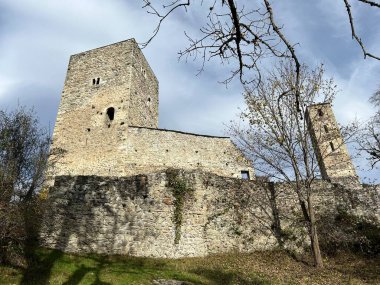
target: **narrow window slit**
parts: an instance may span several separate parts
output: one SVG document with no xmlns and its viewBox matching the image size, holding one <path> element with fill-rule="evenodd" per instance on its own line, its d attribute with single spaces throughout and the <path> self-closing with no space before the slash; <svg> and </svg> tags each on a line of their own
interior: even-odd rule
<svg viewBox="0 0 380 285">
<path fill-rule="evenodd" d="M 331 150 L 331 151 L 335 151 L 335 147 L 333 143 L 333 142 L 328 143 L 330 144 Z"/>
</svg>

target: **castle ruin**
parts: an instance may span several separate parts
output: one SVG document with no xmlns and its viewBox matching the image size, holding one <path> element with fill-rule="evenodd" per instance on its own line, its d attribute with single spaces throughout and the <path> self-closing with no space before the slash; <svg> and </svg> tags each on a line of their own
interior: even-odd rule
<svg viewBox="0 0 380 285">
<path fill-rule="evenodd" d="M 295 233 L 297 247 L 306 241 L 301 225 L 291 222 L 299 219 L 298 198 L 289 184 L 255 180 L 252 164 L 228 138 L 194 134 L 158 128 L 158 82 L 135 41 L 131 39 L 71 56 L 54 131 L 49 173 L 51 183 L 48 195 L 48 207 L 40 235 L 43 246 L 70 252 L 89 252 L 175 258 L 233 251 L 246 252 L 276 248 L 279 243 L 275 225 L 282 219 L 282 231 Z M 328 212 L 350 202 L 359 192 L 351 193 L 328 181 L 335 181 L 346 177 L 358 179 L 329 104 L 320 104 L 309 107 L 306 115 L 322 175 L 325 180 L 313 183 L 318 214 Z M 365 210 L 379 214 L 379 201 L 374 199 L 365 204 Z M 179 187 L 184 200 L 182 209 L 176 204 L 175 187 Z M 179 210 L 182 218 L 178 221 Z"/>
<path fill-rule="evenodd" d="M 172 167 L 190 170 L 196 169 L 214 173 L 223 176 L 250 179 L 255 178 L 252 164 L 231 141 L 228 137 L 208 136 L 158 128 L 158 81 L 134 39 L 120 42 L 71 56 L 54 131 L 52 149 L 62 149 L 65 154 L 50 172 L 52 176 L 67 175 L 126 176 L 150 173 Z"/>
</svg>

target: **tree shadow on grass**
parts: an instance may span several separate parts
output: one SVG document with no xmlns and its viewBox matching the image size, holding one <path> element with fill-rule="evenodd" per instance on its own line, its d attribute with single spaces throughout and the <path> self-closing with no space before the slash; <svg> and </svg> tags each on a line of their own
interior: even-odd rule
<svg viewBox="0 0 380 285">
<path fill-rule="evenodd" d="M 37 285 L 54 284 L 71 285 L 84 284 L 99 285 L 122 284 L 128 284 L 133 281 L 141 281 L 146 282 L 155 278 L 164 278 L 184 280 L 191 282 L 197 281 L 197 276 L 183 276 L 181 272 L 177 272 L 170 267 L 165 261 L 146 258 L 119 256 L 111 256 L 92 254 L 88 254 L 83 256 L 65 254 L 57 250 L 50 250 L 40 249 L 35 251 L 34 261 L 24 273 L 24 280 L 19 284 Z M 201 284 L 196 282 L 190 284 Z"/>
<path fill-rule="evenodd" d="M 46 255 L 38 251 L 35 251 L 29 266 L 25 271 L 20 285 L 41 284 L 51 284 L 52 272 L 53 267 L 57 262 L 63 258 L 64 254 L 63 252 L 57 250 L 53 250 Z M 90 285 L 110 285 L 111 283 L 104 282 L 100 280 L 101 271 L 110 263 L 105 259 L 107 258 L 102 256 L 97 258 L 91 258 L 91 260 L 97 264 L 93 266 L 86 266 L 82 264 L 72 273 L 70 275 L 66 281 L 61 285 L 74 285 L 79 284 L 84 279 L 87 274 L 94 274 L 94 280 Z"/>
<path fill-rule="evenodd" d="M 106 262 L 104 257 L 102 257 L 98 259 L 98 263 L 97 267 L 89 267 L 82 265 L 73 273 L 67 281 L 62 284 L 63 285 L 73 285 L 80 284 L 80 283 L 87 274 L 91 273 L 95 274 L 95 279 L 93 283 L 90 284 L 93 285 L 111 285 L 111 283 L 101 281 L 100 278 L 100 274 L 102 270 L 109 263 L 107 262 Z"/>
<path fill-rule="evenodd" d="M 37 253 L 38 252 L 34 250 L 27 253 L 28 255 L 27 260 L 28 258 L 28 266 L 24 272 L 20 285 L 37 284 L 49 284 L 50 277 L 52 268 L 55 262 L 63 256 L 63 253 L 55 250 L 50 252 L 45 258 L 41 258 L 41 255 Z"/>
<path fill-rule="evenodd" d="M 68 280 L 61 284 L 64 285 L 79 284 L 82 279 L 89 273 L 93 270 L 93 268 L 84 266 L 85 265 L 81 265 L 70 277 Z"/>
</svg>

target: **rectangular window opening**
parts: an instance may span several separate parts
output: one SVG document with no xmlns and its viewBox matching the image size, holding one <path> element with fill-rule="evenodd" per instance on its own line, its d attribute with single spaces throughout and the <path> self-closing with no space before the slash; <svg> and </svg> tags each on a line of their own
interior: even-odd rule
<svg viewBox="0 0 380 285">
<path fill-rule="evenodd" d="M 324 125 L 325 134 L 326 133 L 330 132 L 329 131 L 328 127 L 326 126 L 328 125 Z"/>
<path fill-rule="evenodd" d="M 100 81 L 100 78 L 93 78 L 92 81 L 92 85 L 99 85 Z"/>
<path fill-rule="evenodd" d="M 242 170 L 241 173 L 241 178 L 244 180 L 249 180 L 250 179 L 249 172 L 250 171 Z"/>
</svg>

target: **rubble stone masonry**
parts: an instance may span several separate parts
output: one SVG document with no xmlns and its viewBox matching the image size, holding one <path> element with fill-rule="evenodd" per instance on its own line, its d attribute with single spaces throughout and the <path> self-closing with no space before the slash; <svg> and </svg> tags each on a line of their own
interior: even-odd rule
<svg viewBox="0 0 380 285">
<path fill-rule="evenodd" d="M 140 256 L 176 258 L 190 256 L 204 256 L 209 254 L 234 251 L 241 252 L 273 249 L 278 246 L 275 229 L 277 216 L 283 231 L 295 237 L 292 244 L 286 245 L 296 250 L 307 244 L 307 236 L 302 225 L 299 221 L 301 213 L 295 192 L 291 190 L 291 185 L 282 183 L 263 183 L 219 176 L 214 174 L 197 171 L 179 171 L 179 177 L 190 190 L 184 199 L 183 216 L 178 234 L 174 223 L 175 207 L 173 190 L 170 186 L 168 170 L 149 174 L 126 177 L 72 176 L 56 176 L 55 185 L 50 190 L 45 221 L 41 234 L 42 244 L 47 247 L 54 248 L 70 252 L 92 252 L 112 254 L 125 254 Z M 376 217 L 378 224 L 380 217 L 379 189 L 366 188 L 359 191 L 339 187 L 325 181 L 317 181 L 314 186 L 313 200 L 318 217 L 326 213 L 333 215 L 341 205 L 349 209 L 359 216 L 371 215 Z M 174 240 L 179 233 L 178 244 Z"/>
</svg>

